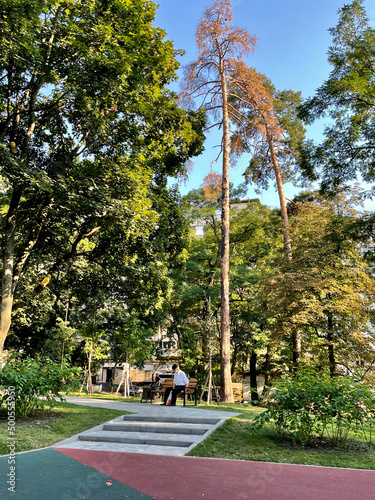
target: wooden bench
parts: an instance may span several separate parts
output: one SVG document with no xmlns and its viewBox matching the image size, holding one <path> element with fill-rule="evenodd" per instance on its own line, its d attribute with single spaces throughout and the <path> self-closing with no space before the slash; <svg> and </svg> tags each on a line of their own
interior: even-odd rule
<svg viewBox="0 0 375 500">
<path fill-rule="evenodd" d="M 151 404 L 155 398 L 157 394 L 161 395 L 163 397 L 165 393 L 167 387 L 173 387 L 173 379 L 165 379 L 163 383 L 159 389 L 152 389 L 142 396 L 142 397 L 141 401 L 142 403 L 144 398 L 146 403 L 148 400 L 149 399 Z"/>
<path fill-rule="evenodd" d="M 183 406 L 186 406 L 186 395 L 194 394 L 194 405 L 197 406 L 197 379 L 190 379 L 188 384 L 183 392 Z"/>
<path fill-rule="evenodd" d="M 189 383 L 185 388 L 183 392 L 182 390 L 177 396 L 177 397 L 181 396 L 183 400 L 183 406 L 186 406 L 186 402 L 187 400 L 186 396 L 192 394 L 194 395 L 194 405 L 197 406 L 197 379 L 191 379 L 190 378 Z M 173 387 L 173 379 L 167 379 L 164 383 L 163 385 L 164 393 L 166 387 Z M 165 385 L 167 381 L 168 380 L 168 385 Z"/>
<path fill-rule="evenodd" d="M 152 389 L 149 392 L 147 388 L 148 393 L 144 393 L 141 399 L 141 402 L 147 402 L 149 399 L 151 404 L 155 398 L 156 394 L 159 394 L 163 398 L 167 388 L 173 387 L 173 379 L 165 379 L 160 389 Z M 183 406 L 186 406 L 186 402 L 187 400 L 186 396 L 193 394 L 194 396 L 194 403 L 197 407 L 197 379 L 190 379 L 189 383 L 185 389 L 185 390 L 181 392 L 178 396 L 182 395 L 183 401 Z"/>
</svg>

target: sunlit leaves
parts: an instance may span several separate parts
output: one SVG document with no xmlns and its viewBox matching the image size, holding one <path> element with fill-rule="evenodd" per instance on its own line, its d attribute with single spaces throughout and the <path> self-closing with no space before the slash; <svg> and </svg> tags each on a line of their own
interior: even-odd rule
<svg viewBox="0 0 375 500">
<path fill-rule="evenodd" d="M 356 220 L 358 216 L 346 202 L 341 196 L 337 204 L 321 200 L 294 205 L 294 215 L 290 218 L 291 226 L 291 236 L 294 250 L 292 263 L 285 265 L 279 260 L 274 274 L 264 279 L 262 283 L 262 294 L 265 306 L 265 313 L 272 318 L 275 335 L 288 335 L 295 330 L 302 334 L 304 352 L 316 353 L 323 365 L 327 363 L 328 353 L 327 348 L 330 346 L 337 362 L 353 366 L 358 359 L 369 355 L 372 335 L 373 312 L 372 307 L 375 297 L 375 283 L 369 267 L 362 255 L 360 245 L 351 239 L 348 229 Z"/>
<path fill-rule="evenodd" d="M 330 29 L 333 39 L 333 45 L 329 48 L 328 59 L 333 68 L 329 77 L 317 90 L 314 97 L 308 99 L 301 108 L 300 116 L 308 123 L 325 116 L 331 119 L 325 130 L 324 139 L 321 145 L 305 144 L 301 165 L 309 178 L 315 179 L 320 176 L 322 181 L 322 188 L 327 191 L 336 191 L 343 185 L 361 176 L 365 181 L 373 183 L 375 173 L 375 148 L 374 144 L 375 130 L 375 70 L 375 28 L 370 25 L 362 0 L 355 0 L 338 11 L 340 15 L 337 27 Z"/>
<path fill-rule="evenodd" d="M 176 96 L 164 86 L 174 78 L 178 66 L 172 42 L 164 40 L 165 32 L 152 26 L 156 5 L 145 0 L 68 0 L 63 2 L 38 0 L 0 0 L 0 151 L 2 175 L 7 187 L 3 204 L 7 205 L 14 192 L 21 193 L 16 204 L 15 230 L 10 239 L 2 238 L 3 246 L 10 242 L 14 251 L 12 258 L 20 278 L 17 291 L 24 301 L 34 304 L 31 291 L 47 277 L 52 290 L 49 305 L 61 308 L 60 298 L 68 290 L 79 299 L 104 291 L 115 300 L 121 299 L 129 308 L 138 307 L 140 313 L 147 314 L 160 307 L 170 288 L 168 270 L 183 249 L 184 226 L 176 192 L 167 188 L 167 176 L 176 177 L 185 173 L 185 163 L 202 149 L 201 129 L 205 118 L 199 113 L 187 112 L 177 107 Z M 168 225 L 162 218 L 168 211 L 170 216 Z"/>
</svg>

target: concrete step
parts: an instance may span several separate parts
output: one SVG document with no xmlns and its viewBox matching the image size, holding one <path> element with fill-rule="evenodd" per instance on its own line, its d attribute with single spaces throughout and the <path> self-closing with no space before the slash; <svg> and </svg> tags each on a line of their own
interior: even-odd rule
<svg viewBox="0 0 375 500">
<path fill-rule="evenodd" d="M 152 422 L 175 423 L 199 424 L 214 425 L 218 424 L 221 420 L 220 418 L 198 417 L 189 417 L 157 416 L 131 415 L 124 415 L 123 418 L 124 421 L 142 422 Z"/>
<path fill-rule="evenodd" d="M 176 455 L 180 454 L 175 450 L 186 450 L 200 442 L 205 434 L 210 432 L 222 420 L 217 418 L 193 416 L 176 416 L 165 414 L 162 416 L 153 415 L 151 416 L 130 414 L 132 415 L 126 415 L 115 421 L 104 424 L 98 429 L 83 433 L 78 436 L 78 441 L 83 444 L 88 443 L 96 447 L 101 447 L 110 445 L 114 448 L 137 446 L 140 452 L 147 449 L 148 451 L 155 450 L 155 453 L 160 453 L 161 449 L 170 450 L 167 452 Z"/>
<path fill-rule="evenodd" d="M 103 425 L 103 430 L 108 431 L 135 432 L 161 433 L 170 434 L 184 434 L 203 435 L 211 428 L 208 425 L 204 426 L 201 424 L 190 424 L 170 423 L 166 424 L 165 422 L 156 423 L 146 422 L 144 423 L 131 422 L 127 423 L 111 423 Z"/>
<path fill-rule="evenodd" d="M 172 434 L 161 434 L 156 437 L 154 433 L 149 433 L 145 432 L 141 433 L 133 433 L 130 435 L 124 434 L 123 432 L 109 431 L 102 430 L 102 431 L 90 433 L 89 432 L 79 435 L 78 439 L 81 441 L 88 441 L 129 444 L 148 445 L 160 446 L 179 447 L 187 448 L 195 443 L 195 439 L 181 439 L 177 436 Z"/>
<path fill-rule="evenodd" d="M 71 437 L 55 445 L 56 448 L 65 448 L 108 452 L 152 454 L 170 456 L 184 456 L 213 432 L 227 419 L 238 414 L 221 411 L 212 411 L 198 408 L 177 406 L 172 407 L 134 403 L 115 402 L 66 396 L 68 401 L 78 404 L 117 409 L 128 413 L 77 435 Z"/>
<path fill-rule="evenodd" d="M 153 446 L 174 449 L 191 447 L 201 441 L 203 436 L 214 428 L 222 419 L 212 417 L 186 416 L 176 416 L 165 414 L 163 416 L 151 415 L 136 415 L 132 414 L 123 416 L 122 418 L 114 422 L 109 422 L 103 425 L 100 429 L 83 433 L 78 436 L 79 442 L 92 442 L 98 445 L 108 443 L 118 446 L 123 445 L 137 445 L 141 448 Z"/>
</svg>

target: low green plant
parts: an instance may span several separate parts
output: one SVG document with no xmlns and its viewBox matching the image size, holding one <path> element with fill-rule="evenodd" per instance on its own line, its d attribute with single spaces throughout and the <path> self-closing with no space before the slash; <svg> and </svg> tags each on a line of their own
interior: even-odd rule
<svg viewBox="0 0 375 500">
<path fill-rule="evenodd" d="M 273 423 L 280 438 L 289 437 L 304 446 L 324 440 L 329 442 L 334 446 L 338 444 L 350 446 L 351 440 L 360 434 L 370 447 L 373 442 L 373 432 L 375 420 L 375 396 L 368 386 L 356 382 L 349 377 L 331 377 L 327 371 L 316 371 L 312 369 L 305 369 L 299 371 L 289 378 L 276 383 L 271 397 L 267 405 L 267 410 L 256 418 L 253 428 L 253 433 L 267 423 Z"/>
<path fill-rule="evenodd" d="M 60 393 L 69 391 L 71 388 L 78 387 L 79 383 L 78 375 L 81 369 L 69 367 L 67 362 L 58 363 L 46 358 L 33 358 L 22 359 L 20 355 L 15 355 L 7 361 L 7 363 L 0 372 L 0 387 L 3 393 L 1 397 L 0 401 L 14 411 L 16 416 L 27 416 L 37 409 L 42 409 L 46 405 L 52 408 L 56 400 L 62 401 L 63 399 Z"/>
</svg>

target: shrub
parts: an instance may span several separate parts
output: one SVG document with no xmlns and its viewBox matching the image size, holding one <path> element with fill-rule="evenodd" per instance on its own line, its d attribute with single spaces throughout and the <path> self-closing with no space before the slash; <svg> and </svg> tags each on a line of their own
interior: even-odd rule
<svg viewBox="0 0 375 500">
<path fill-rule="evenodd" d="M 254 432 L 268 422 L 274 423 L 279 437 L 292 437 L 294 441 L 305 445 L 324 438 L 334 445 L 341 444 L 348 444 L 350 431 L 354 436 L 361 435 L 370 446 L 373 439 L 373 428 L 375 421 L 375 396 L 369 387 L 354 381 L 349 377 L 330 377 L 329 373 L 325 371 L 318 372 L 311 369 L 306 369 L 298 372 L 292 377 L 276 383 L 270 399 L 267 404 L 267 410 L 255 419 Z"/>
<path fill-rule="evenodd" d="M 43 409 L 45 405 L 52 407 L 57 399 L 62 401 L 61 392 L 66 392 L 79 383 L 77 377 L 80 369 L 69 367 L 66 362 L 59 363 L 43 358 L 32 359 L 32 358 L 23 359 L 16 355 L 9 359 L 7 363 L 0 372 L 0 386 L 3 392 L 1 399 L 1 403 L 7 403 L 8 398 L 12 399 L 12 407 L 14 406 L 16 416 L 28 416 L 34 411 L 39 408 Z"/>
</svg>

